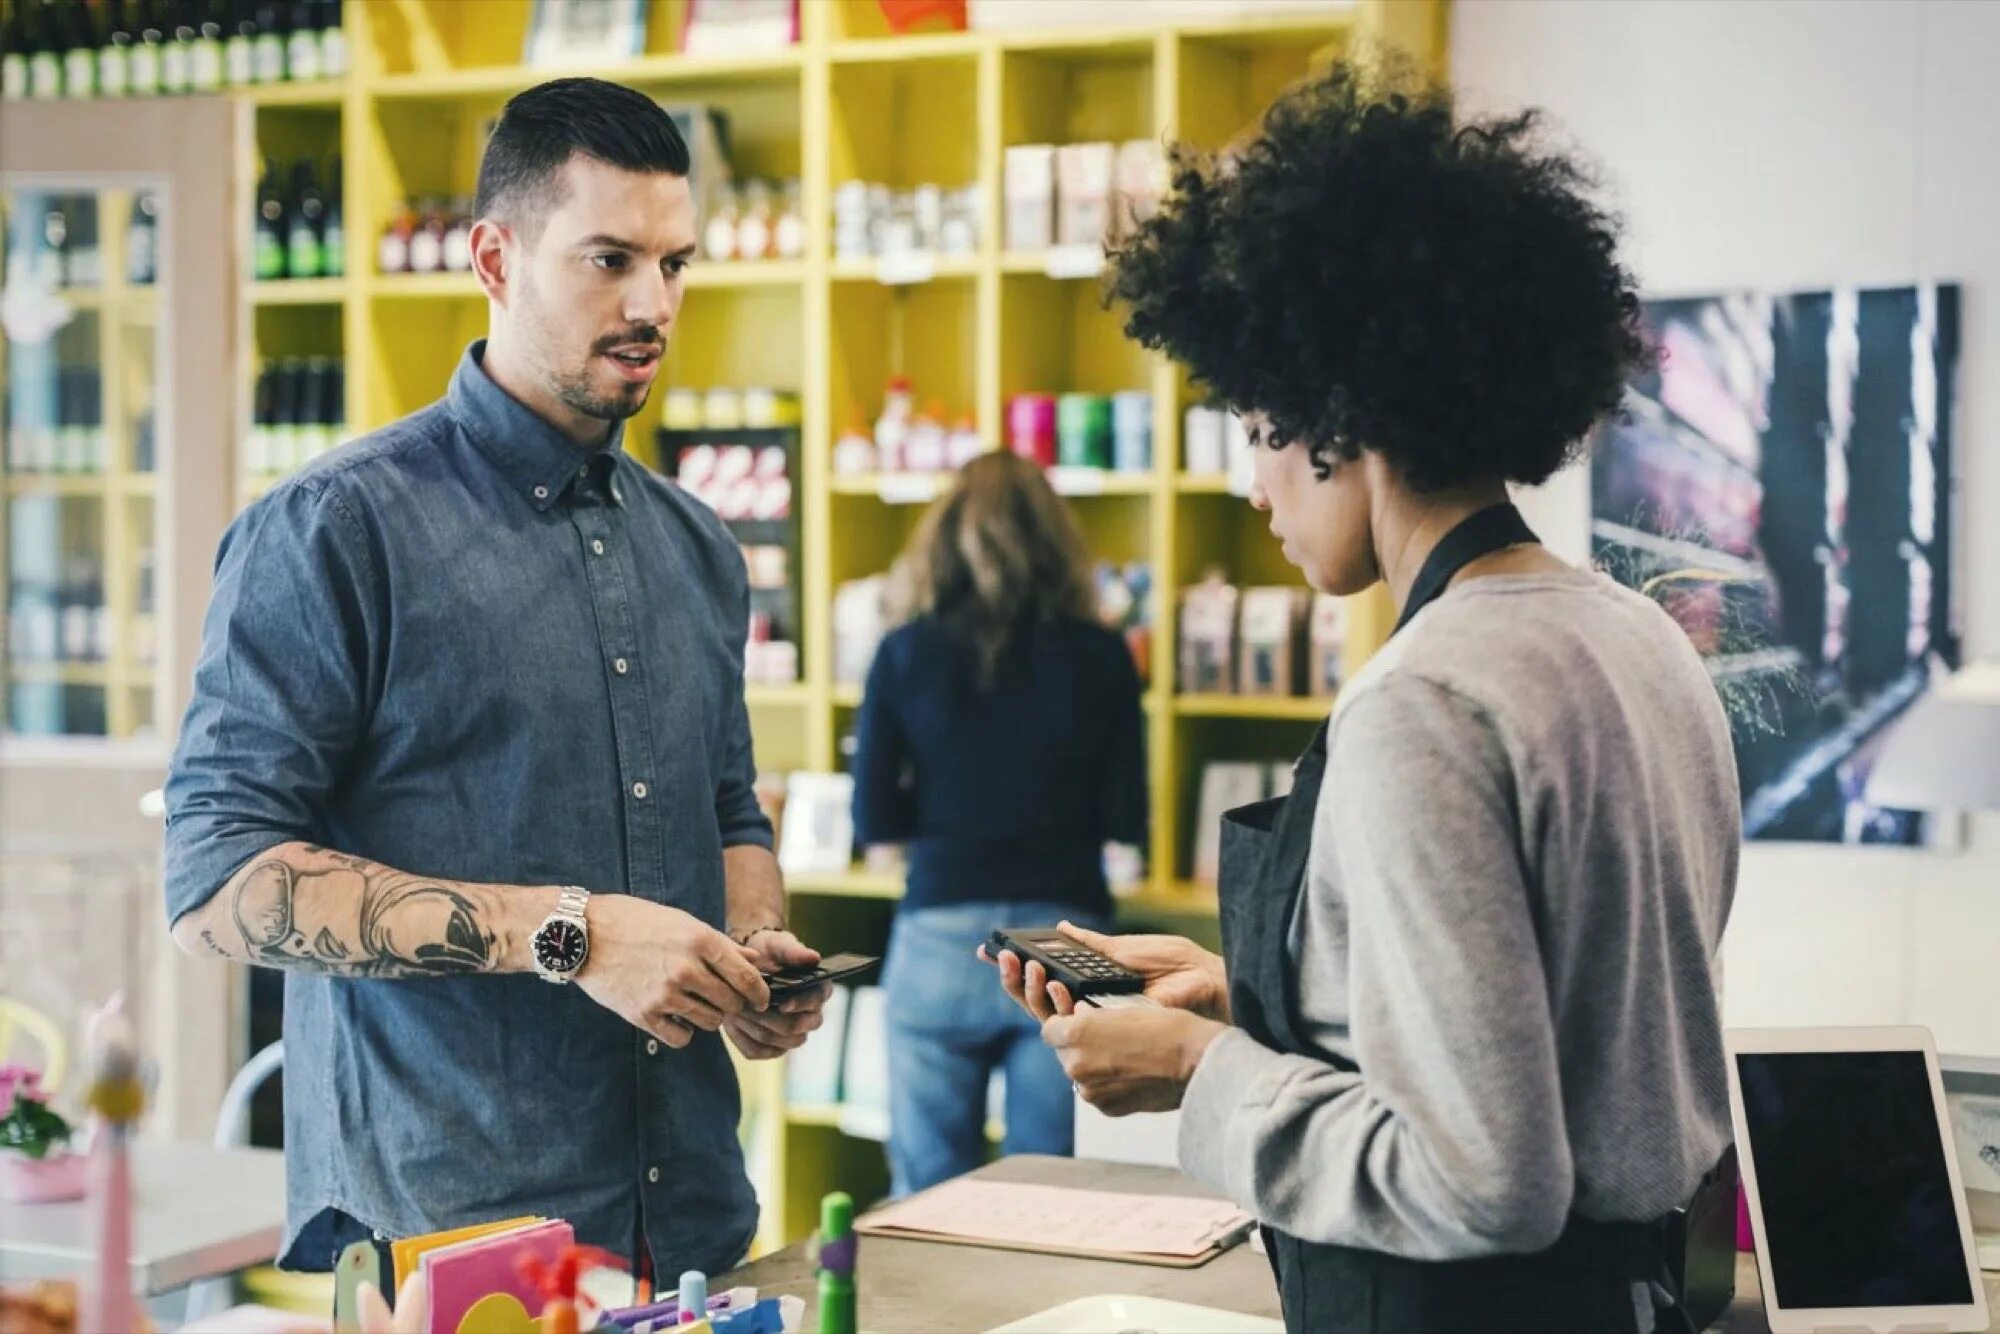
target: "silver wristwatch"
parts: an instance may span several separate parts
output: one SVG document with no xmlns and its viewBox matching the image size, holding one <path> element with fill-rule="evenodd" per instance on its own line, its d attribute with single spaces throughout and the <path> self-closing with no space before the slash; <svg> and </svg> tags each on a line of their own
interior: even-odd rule
<svg viewBox="0 0 2000 1334">
<path fill-rule="evenodd" d="M 531 950 L 536 971 L 544 981 L 559 984 L 570 982 L 584 967 L 589 955 L 589 941 L 586 913 L 589 893 L 580 887 L 570 886 L 562 889 L 556 908 L 538 927 L 531 940 Z"/>
</svg>

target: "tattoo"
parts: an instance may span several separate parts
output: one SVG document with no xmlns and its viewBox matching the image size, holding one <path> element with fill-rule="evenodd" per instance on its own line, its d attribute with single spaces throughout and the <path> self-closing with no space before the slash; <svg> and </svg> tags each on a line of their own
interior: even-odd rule
<svg viewBox="0 0 2000 1334">
<path fill-rule="evenodd" d="M 220 957 L 227 957 L 227 952 L 217 941 L 212 931 L 204 929 L 200 933 L 201 938 L 211 952 Z"/>
<path fill-rule="evenodd" d="M 497 936 L 482 921 L 479 906 L 458 889 L 345 854 L 310 847 L 314 866 L 300 866 L 280 857 L 256 863 L 238 879 L 231 902 L 234 921 L 254 961 L 277 967 L 299 967 L 353 977 L 440 976 L 486 971 L 497 962 Z"/>
</svg>

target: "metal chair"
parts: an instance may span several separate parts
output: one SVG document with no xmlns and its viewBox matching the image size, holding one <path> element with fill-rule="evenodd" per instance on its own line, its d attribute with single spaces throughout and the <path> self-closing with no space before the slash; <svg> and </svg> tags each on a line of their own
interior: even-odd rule
<svg viewBox="0 0 2000 1334">
<path fill-rule="evenodd" d="M 219 1114 L 213 1143 L 218 1149 L 242 1146 L 248 1139 L 251 1102 L 257 1091 L 268 1078 L 282 1068 L 285 1044 L 279 1040 L 258 1051 L 236 1074 L 226 1089 Z M 229 1276 L 203 1280 L 190 1286 L 185 1318 L 189 1322 L 215 1314 L 228 1308 L 233 1294 L 233 1281 Z"/>
</svg>

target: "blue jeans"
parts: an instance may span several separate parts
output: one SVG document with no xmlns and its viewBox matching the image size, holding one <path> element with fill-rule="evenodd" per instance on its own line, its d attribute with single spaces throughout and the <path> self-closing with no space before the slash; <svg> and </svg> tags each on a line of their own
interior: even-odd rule
<svg viewBox="0 0 2000 1334">
<path fill-rule="evenodd" d="M 1047 903 L 962 903 L 900 912 L 895 920 L 884 975 L 887 998 L 891 1126 L 889 1150 L 893 1193 L 899 1197 L 975 1169 L 986 1161 L 985 1125 L 989 1079 L 996 1069 L 1005 1072 L 1004 1152 L 1068 1155 L 1073 1151 L 1074 1107 L 1072 1088 L 1057 1059 L 1041 1040 L 1039 1025 L 1002 991 L 996 970 L 977 961 L 973 952 L 996 927 L 1043 926 L 1066 919 L 1101 930 L 1106 923 L 1069 905 Z"/>
</svg>

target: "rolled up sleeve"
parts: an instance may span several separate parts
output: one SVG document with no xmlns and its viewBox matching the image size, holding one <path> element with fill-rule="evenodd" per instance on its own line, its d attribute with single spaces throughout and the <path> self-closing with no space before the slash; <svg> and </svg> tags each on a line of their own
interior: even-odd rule
<svg viewBox="0 0 2000 1334">
<path fill-rule="evenodd" d="M 294 485 L 282 487 L 237 518 L 221 544 L 190 700 L 166 784 L 165 882 L 169 922 L 204 905 L 239 868 L 260 852 L 284 842 L 321 840 L 325 802 L 363 734 L 371 704 L 369 662 L 382 620 L 376 579 L 362 529 L 334 490 Z"/>
</svg>

